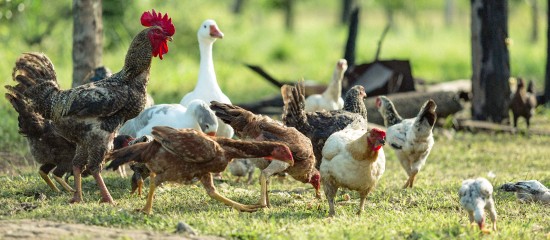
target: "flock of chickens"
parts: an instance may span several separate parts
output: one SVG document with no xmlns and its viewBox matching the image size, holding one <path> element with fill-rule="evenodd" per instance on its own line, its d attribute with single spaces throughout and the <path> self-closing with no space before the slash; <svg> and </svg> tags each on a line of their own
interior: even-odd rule
<svg viewBox="0 0 550 240">
<path fill-rule="evenodd" d="M 26 137 L 35 160 L 42 164 L 39 173 L 52 190 L 60 191 L 48 176 L 53 169 L 53 177 L 66 191 L 75 193 L 70 203 L 82 202 L 81 176 L 92 175 L 100 188 L 102 202 L 114 203 L 100 173 L 104 163 L 111 161 L 107 169 L 116 169 L 127 163 L 132 163 L 132 192 L 141 193 L 144 178 L 150 177 L 149 190 L 143 212 L 151 214 L 155 189 L 165 181 L 185 183 L 200 181 L 210 197 L 241 211 L 252 212 L 270 205 L 268 193 L 269 177 L 286 173 L 296 180 L 313 186 L 317 198 L 321 198 L 321 184 L 329 205 L 329 216 L 335 215 L 334 199 L 339 188 L 345 188 L 359 192 L 360 198 L 358 214 L 362 211 L 366 198 L 375 188 L 385 170 L 385 155 L 382 146 L 386 144 L 392 148 L 409 177 L 403 187 L 412 188 L 418 173 L 426 162 L 434 143 L 432 130 L 436 122 L 436 103 L 432 100 L 426 101 L 415 118 L 403 119 L 396 110 L 391 100 L 383 95 L 377 98 L 376 105 L 384 120 L 385 130 L 367 127 L 366 94 L 362 86 L 353 86 L 342 99 L 341 81 L 348 65 L 344 59 L 337 61 L 332 81 L 324 93 L 305 97 L 303 82 L 292 86 L 286 85 L 281 88 L 284 106 L 281 122 L 266 116 L 254 114 L 231 103 L 217 83 L 212 56 L 212 48 L 215 41 L 224 36 L 213 20 L 206 20 L 200 26 L 197 34 L 200 50 L 200 71 L 195 89 L 183 97 L 180 103 L 155 105 L 145 108 L 147 100 L 146 90 L 152 58 L 168 53 L 167 41 L 171 41 L 175 28 L 169 17 L 153 11 L 142 14 L 141 22 L 145 29 L 135 36 L 126 55 L 124 66 L 119 72 L 81 86 L 66 90 L 59 89 L 53 63 L 42 53 L 24 53 L 17 59 L 12 76 L 18 85 L 8 87 L 6 97 L 18 113 L 20 133 Z M 248 183 L 252 179 L 249 165 L 261 169 L 260 179 L 261 193 L 257 204 L 245 205 L 226 198 L 217 192 L 213 180 L 213 174 L 224 172 L 227 166 L 239 176 L 248 175 Z M 496 213 L 492 196 L 492 186 L 486 179 L 465 180 L 459 192 L 461 205 L 467 210 L 471 222 L 476 222 L 482 230 L 485 219 L 483 209 L 488 209 L 496 231 Z M 550 191 L 538 182 L 529 181 L 504 185 L 503 189 L 516 192 L 522 201 L 536 200 L 550 202 Z M 62 177 L 74 175 L 74 189 Z"/>
</svg>

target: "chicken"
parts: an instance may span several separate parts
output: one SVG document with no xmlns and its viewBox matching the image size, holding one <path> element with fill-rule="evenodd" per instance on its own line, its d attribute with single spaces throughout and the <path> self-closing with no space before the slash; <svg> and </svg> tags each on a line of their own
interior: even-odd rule
<svg viewBox="0 0 550 240">
<path fill-rule="evenodd" d="M 129 135 L 119 134 L 113 140 L 113 149 L 115 150 L 128 146 L 131 141 L 135 140 L 134 137 L 133 137 Z M 124 178 L 127 177 L 126 170 L 124 166 L 123 166 L 118 169 L 119 176 L 124 177 Z"/>
<path fill-rule="evenodd" d="M 158 56 L 161 60 L 168 51 L 167 43 L 175 32 L 175 28 L 168 16 L 154 11 L 144 13 L 141 18 L 141 24 L 148 28 L 141 31 L 133 40 L 127 53 L 123 69 L 110 77 L 94 83 L 90 83 L 66 90 L 61 90 L 58 85 L 54 68 L 51 62 L 45 55 L 37 53 L 25 53 L 17 59 L 13 74 L 13 79 L 20 83 L 15 87 L 7 87 L 11 92 L 20 90 L 32 103 L 34 109 L 44 117 L 52 120 L 55 130 L 63 137 L 76 145 L 76 151 L 73 161 L 73 172 L 75 180 L 75 195 L 69 202 L 77 203 L 82 201 L 81 172 L 86 168 L 94 177 L 101 192 L 101 202 L 113 203 L 113 199 L 104 183 L 101 172 L 104 157 L 110 146 L 117 130 L 127 120 L 136 117 L 144 108 L 146 100 L 146 87 L 149 80 L 149 74 L 152 58 Z"/>
<path fill-rule="evenodd" d="M 260 175 L 261 193 L 259 204 L 263 207 L 269 207 L 270 205 L 267 193 L 269 177 L 277 173 L 286 172 L 296 180 L 305 183 L 310 183 L 314 188 L 316 193 L 316 197 L 320 199 L 320 176 L 319 172 L 315 167 L 315 158 L 312 149 L 311 141 L 305 136 L 294 128 L 285 126 L 280 122 L 272 119 L 266 116 L 256 115 L 239 107 L 228 104 L 212 101 L 210 106 L 217 116 L 226 123 L 232 126 L 237 136 L 243 139 L 249 139 L 271 141 L 284 143 L 288 145 L 294 158 L 294 163 L 290 164 L 282 159 L 274 159 L 268 164 L 264 161 Z"/>
<path fill-rule="evenodd" d="M 62 177 L 67 173 L 72 171 L 72 160 L 75 153 L 76 145 L 66 140 L 54 131 L 51 121 L 44 118 L 32 109 L 30 105 L 24 100 L 24 96 L 17 94 L 17 92 L 5 94 L 6 99 L 11 103 L 13 107 L 18 113 L 19 133 L 26 137 L 30 152 L 35 161 L 40 164 L 39 173 L 42 178 L 51 189 L 57 192 L 61 191 L 57 187 L 51 180 L 48 175 L 53 169 L 53 177 L 66 191 L 70 192 L 74 191 L 66 182 Z"/>
<path fill-rule="evenodd" d="M 344 59 L 340 59 L 337 63 L 333 73 L 332 79 L 325 91 L 321 94 L 314 94 L 307 97 L 305 101 L 305 111 L 310 112 L 325 110 L 329 111 L 332 110 L 338 110 L 343 108 L 344 101 L 341 96 L 342 90 L 342 80 L 345 72 L 347 68 L 347 61 Z"/>
<path fill-rule="evenodd" d="M 228 167 L 230 172 L 233 176 L 237 176 L 237 178 L 236 183 L 240 182 L 240 178 L 246 176 L 247 178 L 246 184 L 251 184 L 254 171 L 256 167 L 254 163 L 249 159 L 243 159 L 237 158 L 239 159 L 234 159 L 229 163 Z"/>
<path fill-rule="evenodd" d="M 156 187 L 167 181 L 190 183 L 193 178 L 199 178 L 202 184 L 210 197 L 219 201 L 240 211 L 251 212 L 258 210 L 258 206 L 241 204 L 221 196 L 215 189 L 211 173 L 224 171 L 231 159 L 238 157 L 242 158 L 257 157 L 275 158 L 290 165 L 294 163 L 290 149 L 283 143 L 263 141 L 245 141 L 219 137 L 212 137 L 193 129 L 176 129 L 165 126 L 158 126 L 153 128 L 152 134 L 155 140 L 148 143 L 138 143 L 111 153 L 108 158 L 114 160 L 106 169 L 115 169 L 122 164 L 131 161 L 145 163 L 150 170 L 150 188 L 147 198 L 147 202 L 142 211 L 148 214 L 152 213 L 152 203 Z"/>
<path fill-rule="evenodd" d="M 508 192 L 515 192 L 518 200 L 523 203 L 532 202 L 538 202 L 546 204 L 550 204 L 550 190 L 543 185 L 543 184 L 536 180 L 529 180 L 525 181 L 519 181 L 515 183 L 506 183 L 499 188 Z"/>
<path fill-rule="evenodd" d="M 199 45 L 200 55 L 200 61 L 199 72 L 196 85 L 194 89 L 183 97 L 180 102 L 183 106 L 188 106 L 190 102 L 196 99 L 202 100 L 208 103 L 212 101 L 218 101 L 224 103 L 231 104 L 230 100 L 222 91 L 218 84 L 214 67 L 213 57 L 212 55 L 213 45 L 217 39 L 223 39 L 224 35 L 218 27 L 217 23 L 214 20 L 208 19 L 201 23 L 197 32 L 197 37 Z M 220 121 L 218 125 L 217 136 L 232 138 L 234 134 L 234 130 L 228 125 Z"/>
<path fill-rule="evenodd" d="M 294 86 L 284 85 L 281 89 L 284 105 L 282 116 L 282 120 L 285 125 L 289 127 L 294 127 L 310 139 L 312 144 L 316 162 L 316 168 L 318 169 L 322 160 L 322 156 L 321 152 L 327 138 L 332 134 L 343 129 L 351 123 L 357 120 L 364 120 L 365 127 L 367 123 L 366 108 L 364 104 L 364 99 L 366 95 L 363 87 L 359 85 L 352 87 L 346 94 L 343 110 L 308 112 L 304 111 L 304 84 L 300 82 Z"/>
<path fill-rule="evenodd" d="M 520 116 L 521 117 L 525 118 L 528 129 L 530 126 L 530 118 L 534 115 L 537 104 L 537 100 L 534 91 L 533 81 L 529 81 L 529 86 L 526 87 L 523 79 L 519 78 L 517 82 L 517 87 L 516 92 L 512 96 L 509 107 L 512 111 L 513 117 L 513 124 L 517 129 L 517 122 Z"/>
<path fill-rule="evenodd" d="M 497 215 L 494 202 L 492 195 L 493 191 L 493 186 L 486 178 L 478 178 L 476 179 L 469 179 L 462 182 L 462 185 L 459 191 L 460 204 L 468 213 L 470 223 L 476 222 L 482 232 L 487 233 L 491 231 L 487 229 L 484 229 L 485 219 L 484 209 L 488 210 L 492 223 L 492 228 L 495 232 L 497 229 Z"/>
<path fill-rule="evenodd" d="M 83 82 L 85 83 L 92 82 L 96 82 L 103 79 L 110 77 L 112 73 L 110 69 L 104 66 L 100 66 L 90 71 L 85 77 Z M 150 94 L 148 92 L 145 107 L 146 108 L 150 107 L 154 105 L 154 100 Z"/>
<path fill-rule="evenodd" d="M 136 117 L 127 121 L 120 129 L 119 134 L 126 134 L 135 137 L 140 137 L 146 135 L 150 135 L 153 127 L 156 126 L 169 126 L 175 128 L 192 128 L 204 132 L 208 134 L 215 135 L 218 127 L 218 122 L 214 112 L 210 109 L 208 104 L 201 100 L 197 99 L 191 102 L 186 108 L 180 104 L 159 104 L 146 109 Z"/>
<path fill-rule="evenodd" d="M 329 204 L 329 216 L 334 216 L 335 212 L 334 207 L 334 199 L 339 187 L 343 187 L 352 190 L 358 191 L 360 198 L 359 209 L 357 213 L 359 216 L 363 210 L 365 201 L 369 193 L 373 191 L 385 170 L 385 156 L 382 147 L 385 142 L 385 132 L 377 128 L 373 128 L 368 131 L 360 124 L 352 123 L 348 127 L 333 134 L 328 138 L 322 151 L 323 159 L 320 168 L 322 179 L 323 189 Z"/>
<path fill-rule="evenodd" d="M 391 100 L 384 96 L 379 96 L 376 101 L 376 105 L 380 113 L 384 119 L 384 123 L 387 128 L 386 135 L 387 133 L 386 141 L 395 151 L 396 155 L 409 177 L 403 188 L 412 188 L 417 174 L 425 164 L 426 160 L 429 155 L 434 144 L 434 140 L 432 131 L 436 121 L 436 103 L 431 99 L 426 101 L 415 118 L 403 119 L 397 112 Z"/>
</svg>

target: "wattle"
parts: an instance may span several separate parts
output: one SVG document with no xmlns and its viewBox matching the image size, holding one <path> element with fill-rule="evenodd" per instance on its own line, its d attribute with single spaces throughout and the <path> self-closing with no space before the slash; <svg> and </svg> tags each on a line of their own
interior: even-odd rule
<svg viewBox="0 0 550 240">
<path fill-rule="evenodd" d="M 152 49 L 153 49 L 152 53 L 154 57 L 159 56 L 159 57 L 162 61 L 163 57 L 163 54 L 166 54 L 168 51 L 168 46 L 166 41 L 158 40 L 152 42 Z"/>
</svg>

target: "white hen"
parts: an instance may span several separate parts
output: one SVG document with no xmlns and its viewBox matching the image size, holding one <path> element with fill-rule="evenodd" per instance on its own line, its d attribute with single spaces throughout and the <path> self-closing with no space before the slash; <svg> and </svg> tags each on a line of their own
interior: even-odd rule
<svg viewBox="0 0 550 240">
<path fill-rule="evenodd" d="M 169 126 L 175 128 L 192 128 L 196 130 L 201 131 L 210 135 L 215 135 L 218 127 L 218 123 L 217 118 L 214 113 L 210 108 L 208 104 L 201 100 L 195 100 L 190 103 L 188 108 L 185 107 L 179 104 L 159 104 L 146 109 L 135 118 L 128 121 L 123 125 L 119 131 L 119 134 L 129 135 L 136 138 L 146 135 L 150 135 L 153 127 L 158 126 Z"/>
<path fill-rule="evenodd" d="M 550 204 L 550 190 L 543 185 L 543 184 L 536 180 L 530 180 L 526 181 L 519 181 L 515 183 L 506 183 L 499 188 L 508 192 L 515 192 L 518 200 L 525 203 L 530 202 L 538 202 L 546 204 Z"/>
<path fill-rule="evenodd" d="M 360 196 L 360 204 L 357 214 L 361 214 L 367 195 L 374 189 L 385 170 L 385 156 L 382 147 L 384 143 L 385 132 L 377 128 L 373 128 L 368 131 L 359 124 L 352 123 L 346 128 L 331 135 L 327 140 L 322 151 L 322 162 L 320 166 L 321 179 L 323 184 L 323 189 L 329 204 L 329 216 L 335 215 L 334 206 L 334 199 L 339 187 L 343 187 L 352 190 L 358 191 Z"/>
<path fill-rule="evenodd" d="M 212 52 L 214 42 L 219 38 L 223 38 L 224 34 L 220 30 L 214 20 L 207 19 L 203 22 L 199 28 L 197 34 L 200 52 L 200 64 L 197 83 L 193 91 L 190 92 L 185 95 L 179 103 L 186 107 L 192 101 L 196 99 L 200 99 L 208 103 L 212 101 L 216 101 L 224 103 L 231 104 L 230 99 L 223 93 L 218 84 L 215 73 Z M 229 138 L 233 137 L 234 131 L 230 126 L 220 121 L 217 132 L 217 136 L 227 137 Z"/>
<path fill-rule="evenodd" d="M 489 210 L 489 215 L 492 221 L 492 229 L 496 231 L 497 229 L 496 223 L 497 219 L 497 215 L 494 201 L 492 196 L 493 190 L 492 184 L 486 178 L 479 178 L 475 179 L 469 179 L 462 182 L 462 185 L 459 191 L 460 203 L 464 209 L 468 212 L 470 223 L 476 222 L 482 232 L 489 232 L 491 231 L 483 228 L 485 222 L 485 216 L 484 209 Z"/>
<path fill-rule="evenodd" d="M 377 108 L 384 119 L 385 126 L 387 127 L 387 134 L 386 141 L 395 151 L 400 163 L 407 173 L 409 177 L 403 188 L 412 187 L 416 176 L 425 163 L 428 156 L 434 144 L 434 140 L 432 132 L 436 119 L 436 103 L 431 99 L 425 102 L 416 118 L 402 119 L 395 109 L 393 104 L 386 96 L 379 96 L 376 101 Z"/>
<path fill-rule="evenodd" d="M 332 76 L 332 79 L 330 83 L 322 94 L 313 94 L 307 97 L 305 103 L 305 111 L 312 112 L 324 110 L 329 111 L 334 110 L 338 110 L 342 109 L 344 105 L 344 101 L 341 96 L 342 90 L 342 81 L 344 73 L 348 67 L 346 59 L 340 59 L 337 63 Z"/>
</svg>

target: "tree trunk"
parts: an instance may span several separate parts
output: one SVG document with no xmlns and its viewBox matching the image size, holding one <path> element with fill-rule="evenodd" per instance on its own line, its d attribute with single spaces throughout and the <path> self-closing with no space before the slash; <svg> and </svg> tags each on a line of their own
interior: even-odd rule
<svg viewBox="0 0 550 240">
<path fill-rule="evenodd" d="M 356 0 L 342 0 L 342 9 L 341 18 L 340 20 L 342 25 L 348 24 L 353 9 L 355 8 L 356 4 Z"/>
<path fill-rule="evenodd" d="M 538 0 L 532 0 L 530 1 L 531 9 L 532 25 L 531 38 L 531 42 L 535 43 L 538 39 Z"/>
<path fill-rule="evenodd" d="M 349 67 L 348 70 L 349 70 L 355 65 L 356 45 L 356 41 L 358 32 L 359 18 L 359 7 L 356 7 L 353 11 L 350 17 L 348 35 L 344 51 L 344 59 L 346 59 Z"/>
<path fill-rule="evenodd" d="M 103 44 L 102 40 L 103 36 L 102 15 L 102 4 L 101 0 L 73 0 L 73 17 L 74 21 L 73 34 L 73 81 L 72 86 L 75 87 L 83 84 L 84 77 L 92 70 L 100 65 L 102 60 L 102 50 Z"/>
<path fill-rule="evenodd" d="M 476 120 L 487 120 L 499 123 L 508 118 L 508 109 L 510 92 L 509 81 L 510 74 L 509 55 L 506 43 L 508 37 L 507 16 L 507 0 L 471 0 L 471 10 L 472 73 L 472 91 L 473 95 L 472 104 L 472 117 Z"/>
<path fill-rule="evenodd" d="M 292 32 L 294 29 L 294 1 L 296 0 L 285 0 L 284 3 L 285 21 L 285 26 L 287 31 Z"/>
<path fill-rule="evenodd" d="M 550 14 L 550 4 L 550 0 L 548 0 L 547 7 L 547 39 L 546 38 L 547 44 L 547 53 L 546 66 L 545 77 L 544 98 L 544 102 L 547 103 L 550 101 Z"/>
<path fill-rule="evenodd" d="M 454 0 L 445 0 L 444 12 L 445 16 L 445 25 L 448 27 L 452 25 L 454 16 L 454 8 L 455 8 L 454 4 Z"/>
<path fill-rule="evenodd" d="M 232 13 L 237 15 L 241 13 L 243 5 L 244 5 L 245 0 L 234 0 L 234 2 L 231 9 Z"/>
</svg>

